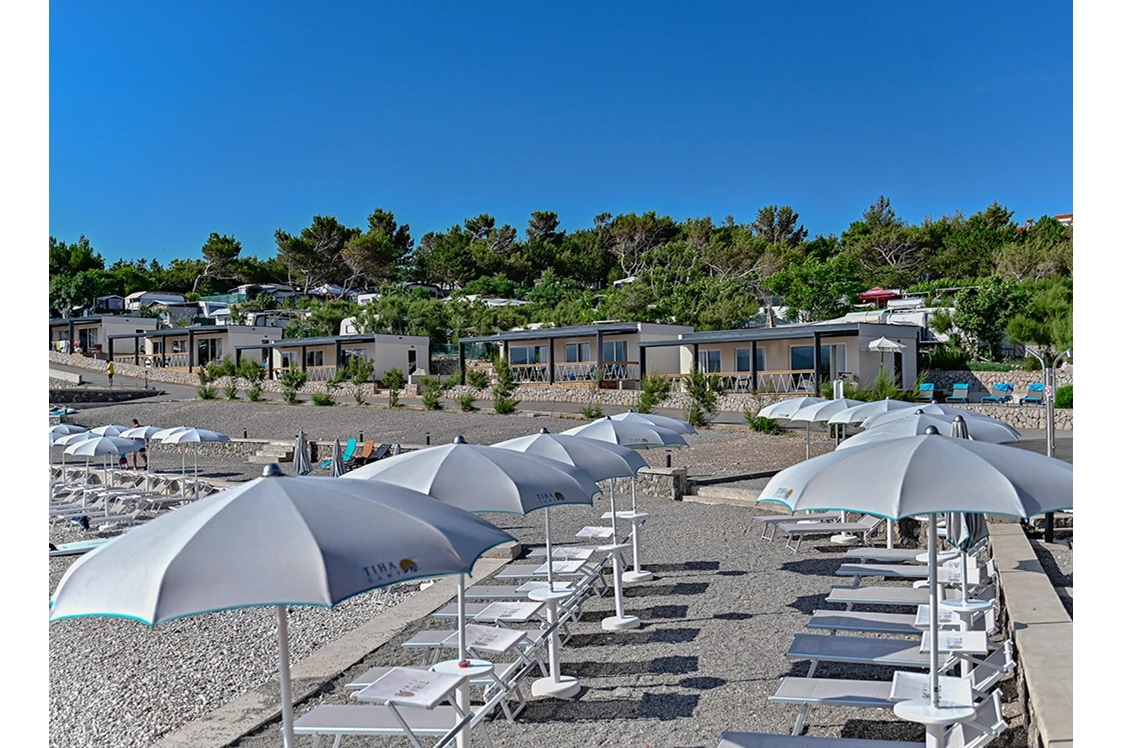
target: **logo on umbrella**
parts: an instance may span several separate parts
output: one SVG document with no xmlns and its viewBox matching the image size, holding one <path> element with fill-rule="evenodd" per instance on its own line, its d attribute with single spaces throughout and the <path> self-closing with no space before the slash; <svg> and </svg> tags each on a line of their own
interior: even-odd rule
<svg viewBox="0 0 1123 748">
<path fill-rule="evenodd" d="M 789 497 L 793 494 L 793 489 L 788 488 L 778 487 L 773 493 L 770 498 L 774 498 L 785 499 Z"/>
<path fill-rule="evenodd" d="M 412 573 L 418 571 L 418 566 L 412 559 L 404 558 L 398 563 L 403 573 Z"/>
<path fill-rule="evenodd" d="M 370 583 L 375 584 L 398 578 L 419 571 L 419 566 L 416 562 L 408 558 L 404 558 L 397 562 L 379 563 L 361 568 Z"/>
</svg>

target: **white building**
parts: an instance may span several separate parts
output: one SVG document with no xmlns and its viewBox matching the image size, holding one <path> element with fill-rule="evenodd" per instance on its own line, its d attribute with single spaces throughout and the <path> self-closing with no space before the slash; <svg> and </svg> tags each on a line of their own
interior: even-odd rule
<svg viewBox="0 0 1123 748">
<path fill-rule="evenodd" d="M 159 292 L 139 291 L 125 297 L 125 308 L 130 311 L 137 311 L 156 302 L 173 303 L 182 303 L 186 301 L 185 295 L 175 293 Z"/>
</svg>

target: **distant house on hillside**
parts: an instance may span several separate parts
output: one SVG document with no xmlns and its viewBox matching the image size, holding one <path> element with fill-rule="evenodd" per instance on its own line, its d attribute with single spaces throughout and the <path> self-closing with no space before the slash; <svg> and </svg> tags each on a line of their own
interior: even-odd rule
<svg viewBox="0 0 1123 748">
<path fill-rule="evenodd" d="M 125 309 L 132 311 L 138 311 L 157 302 L 170 303 L 182 303 L 186 301 L 185 295 L 177 293 L 142 291 L 138 291 L 125 297 Z"/>
</svg>

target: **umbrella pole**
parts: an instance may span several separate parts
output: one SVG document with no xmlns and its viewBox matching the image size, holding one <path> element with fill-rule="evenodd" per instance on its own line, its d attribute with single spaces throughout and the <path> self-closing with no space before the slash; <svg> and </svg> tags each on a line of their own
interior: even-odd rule
<svg viewBox="0 0 1123 748">
<path fill-rule="evenodd" d="M 810 459 L 810 421 L 806 425 L 806 459 Z"/>
<path fill-rule="evenodd" d="M 612 541 L 613 545 L 617 545 L 617 522 L 614 491 L 614 478 L 610 478 L 610 505 L 612 534 Z"/>
<path fill-rule="evenodd" d="M 293 712 L 289 658 L 287 623 L 287 607 L 277 605 L 278 621 L 279 659 L 283 736 L 285 748 L 292 748 L 295 744 L 295 738 L 293 730 Z"/>
<path fill-rule="evenodd" d="M 545 521 L 547 568 L 547 578 L 549 591 L 553 592 L 554 590 L 552 564 L 553 566 L 552 555 L 552 551 L 550 527 L 550 509 L 547 505 L 545 509 Z"/>
<path fill-rule="evenodd" d="M 930 668 L 929 688 L 930 692 L 930 706 L 935 709 L 938 705 L 938 617 L 938 599 L 937 595 L 938 575 L 937 562 L 938 558 L 937 551 L 938 536 L 937 531 L 937 514 L 930 514 L 928 523 L 929 587 L 929 602 Z"/>
<path fill-rule="evenodd" d="M 194 451 L 194 476 L 193 491 L 195 498 L 198 498 L 198 451 L 199 447 L 197 442 Z"/>
<path fill-rule="evenodd" d="M 185 452 L 182 447 L 180 447 L 181 453 L 181 498 L 185 497 L 186 470 L 185 463 Z"/>
<path fill-rule="evenodd" d="M 458 616 L 458 649 L 459 663 L 460 667 L 467 667 L 466 634 L 465 579 L 463 574 L 459 574 L 457 579 L 458 585 L 457 610 Z"/>
<path fill-rule="evenodd" d="M 636 487 L 636 481 L 634 475 L 631 479 L 631 489 L 633 512 L 638 512 L 637 500 Z"/>
</svg>

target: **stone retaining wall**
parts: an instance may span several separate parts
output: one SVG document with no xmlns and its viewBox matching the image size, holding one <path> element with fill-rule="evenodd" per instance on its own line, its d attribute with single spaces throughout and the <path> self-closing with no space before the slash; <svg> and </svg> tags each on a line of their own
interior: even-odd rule
<svg viewBox="0 0 1123 748">
<path fill-rule="evenodd" d="M 1040 371 L 979 372 L 966 370 L 952 371 L 935 370 L 929 373 L 927 381 L 932 382 L 936 391 L 945 395 L 951 394 L 953 385 L 957 383 L 968 383 L 970 387 L 968 398 L 977 403 L 982 396 L 992 394 L 994 385 L 1001 383 L 1013 383 L 1015 400 L 1026 393 L 1030 384 L 1040 383 L 1044 382 L 1044 374 Z M 1073 384 L 1073 365 L 1068 365 L 1054 372 L 1058 388 Z"/>
<path fill-rule="evenodd" d="M 68 404 L 98 402 L 102 403 L 111 402 L 122 402 L 166 394 L 160 390 L 146 390 L 142 389 L 120 390 L 75 388 L 69 387 L 57 387 L 50 390 L 49 401 L 53 404 Z"/>
</svg>

